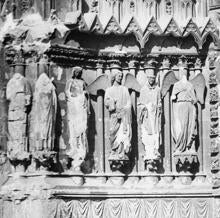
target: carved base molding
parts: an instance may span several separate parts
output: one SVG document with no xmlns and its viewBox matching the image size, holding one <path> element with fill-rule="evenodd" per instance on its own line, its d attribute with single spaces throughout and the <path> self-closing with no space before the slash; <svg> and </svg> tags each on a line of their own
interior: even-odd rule
<svg viewBox="0 0 220 218">
<path fill-rule="evenodd" d="M 97 217 L 135 218 L 133 217 L 142 218 L 148 217 L 157 218 L 168 217 L 177 218 L 182 217 L 215 218 L 220 217 L 219 206 L 220 200 L 211 189 L 205 189 L 198 191 L 181 190 L 170 193 L 166 191 L 159 191 L 156 193 L 152 190 L 145 191 L 141 190 L 125 189 L 115 187 L 111 189 L 101 188 L 83 188 L 66 186 L 61 187 L 57 184 L 65 183 L 63 178 L 56 179 L 47 177 L 30 177 L 25 179 L 31 180 L 26 184 L 19 179 L 24 180 L 24 178 L 16 179 L 14 178 L 8 190 L 3 187 L 4 192 L 1 192 L 0 205 L 0 213 L 2 218 L 24 218 L 29 217 L 40 218 L 44 218 Z M 19 189 L 19 184 L 22 184 Z M 53 186 L 51 183 L 53 180 Z"/>
<path fill-rule="evenodd" d="M 24 218 L 28 217 L 41 218 L 93 217 L 135 217 L 139 218 L 150 217 L 174 217 L 172 218 L 186 217 L 213 218 L 220 217 L 219 209 L 220 197 L 219 193 L 211 188 L 211 185 L 208 185 L 204 175 L 200 175 L 193 180 L 196 184 L 173 186 L 174 181 L 185 179 L 183 177 L 179 177 L 168 175 L 161 177 L 151 175 L 139 177 L 134 175 L 127 178 L 117 175 L 98 175 L 82 176 L 82 174 L 66 174 L 62 175 L 52 174 L 39 175 L 35 174 L 26 174 L 18 176 L 12 174 L 6 184 L 1 187 L 0 198 L 0 210 L 1 218 Z M 83 179 L 84 184 L 75 183 L 79 178 Z M 111 182 L 117 178 L 119 183 L 117 184 Z M 123 184 L 120 184 L 120 179 L 126 180 Z M 149 182 L 155 182 L 155 186 L 151 186 Z M 142 187 L 139 183 L 142 182 Z"/>
<path fill-rule="evenodd" d="M 76 198 L 45 200 L 29 200 L 25 201 L 20 204 L 14 204 L 14 202 L 2 201 L 1 214 L 3 214 L 2 218 L 13 218 L 17 217 L 21 218 L 28 217 L 33 217 L 33 210 L 34 212 L 34 218 L 57 218 L 79 217 L 81 218 L 92 217 L 127 218 L 141 218 L 150 217 L 154 218 L 167 217 L 178 218 L 182 217 L 209 218 L 219 218 L 219 213 L 216 217 L 215 211 L 212 210 L 213 203 L 211 198 L 193 197 L 186 197 L 175 198 L 170 197 L 168 198 L 163 197 L 157 198 L 152 197 L 146 198 L 126 198 L 116 199 L 112 198 L 106 199 L 74 199 Z"/>
<path fill-rule="evenodd" d="M 13 174 L 9 175 L 10 181 L 13 181 L 13 178 L 17 178 L 18 181 L 24 179 L 30 182 L 35 178 L 39 178 L 44 177 L 49 183 L 54 184 L 54 183 L 65 188 L 66 186 L 70 187 L 87 188 L 93 188 L 97 189 L 104 188 L 110 189 L 116 187 L 130 190 L 131 187 L 135 190 L 143 189 L 146 190 L 154 190 L 154 192 L 163 191 L 167 189 L 168 192 L 179 189 L 195 190 L 199 190 L 204 188 L 209 189 L 213 187 L 212 180 L 204 174 L 200 174 L 194 175 L 185 173 L 179 174 L 153 174 L 143 172 L 143 173 L 127 175 L 121 173 L 99 174 L 85 174 L 69 171 L 61 174 L 53 173 L 46 171 L 37 171 L 32 173 L 25 173 Z"/>
</svg>

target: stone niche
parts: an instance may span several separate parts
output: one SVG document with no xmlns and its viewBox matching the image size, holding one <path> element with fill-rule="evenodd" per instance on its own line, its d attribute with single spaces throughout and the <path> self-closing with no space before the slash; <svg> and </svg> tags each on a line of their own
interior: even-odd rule
<svg viewBox="0 0 220 218">
<path fill-rule="evenodd" d="M 6 36 L 0 55 L 0 143 L 1 148 L 0 157 L 0 213 L 2 218 L 46 217 L 50 218 L 79 217 L 207 217 L 213 218 L 220 217 L 219 206 L 220 169 L 219 140 L 219 61 L 218 32 L 212 20 L 204 17 L 203 22 L 199 22 L 191 4 L 197 2 L 207 12 L 202 1 L 172 1 L 166 6 L 167 1 L 105 1 L 33 1 L 33 6 L 43 13 L 44 18 L 50 18 L 46 21 L 37 18 L 40 24 L 20 19 L 16 26 L 16 34 L 26 30 L 25 34 L 19 35 L 18 39 L 11 32 Z M 147 10 L 154 15 L 144 27 L 136 15 L 143 15 L 142 10 Z M 184 18 L 196 16 L 187 20 L 184 27 L 175 17 L 179 9 Z M 64 25 L 62 20 L 69 11 L 74 19 Z M 170 17 L 166 25 L 161 24 L 160 19 L 168 13 Z M 102 20 L 105 13 L 110 15 L 110 19 Z M 53 10 L 47 10 L 57 6 L 57 12 Z M 130 14 L 130 20 L 122 21 Z M 180 7 L 188 4 L 184 10 Z"/>
</svg>

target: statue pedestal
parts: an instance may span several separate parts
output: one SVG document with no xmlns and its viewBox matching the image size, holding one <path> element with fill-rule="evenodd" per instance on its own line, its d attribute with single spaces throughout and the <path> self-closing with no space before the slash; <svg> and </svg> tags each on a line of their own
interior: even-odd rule
<svg viewBox="0 0 220 218">
<path fill-rule="evenodd" d="M 147 172 L 153 173 L 158 171 L 158 167 L 160 162 L 160 158 L 156 159 L 149 159 L 144 156 L 143 159 L 144 157 L 145 169 Z"/>
<path fill-rule="evenodd" d="M 124 174 L 120 171 L 123 171 L 123 167 L 128 163 L 129 159 L 126 157 L 120 159 L 118 156 L 119 155 L 110 155 L 109 160 L 111 171 L 112 169 L 112 174 L 109 180 L 114 185 L 120 186 L 124 184 L 125 179 L 124 178 Z"/>
<path fill-rule="evenodd" d="M 25 172 L 27 168 L 30 163 L 30 153 L 26 152 L 27 151 L 13 152 L 13 151 L 8 153 L 8 157 L 10 161 L 10 162 L 13 167 L 14 172 L 19 173 L 23 173 Z"/>
<path fill-rule="evenodd" d="M 141 176 L 141 178 L 138 184 L 137 185 L 138 188 L 147 188 L 145 189 L 151 188 L 157 185 L 159 181 L 159 175 L 158 175 L 154 173 L 142 173 Z"/>
<path fill-rule="evenodd" d="M 31 166 L 29 168 L 31 169 L 28 171 L 36 171 L 34 170 L 46 171 L 46 172 L 50 170 L 55 161 L 56 155 L 57 153 L 53 151 L 35 151 L 37 152 L 33 152 L 32 155 L 33 161 Z"/>
<path fill-rule="evenodd" d="M 88 174 L 87 176 L 86 174 L 85 181 L 85 186 L 103 186 L 105 185 L 107 180 L 105 175 L 101 174 Z"/>
<path fill-rule="evenodd" d="M 82 172 L 80 171 L 75 171 L 69 170 L 67 171 L 61 175 L 66 176 L 70 178 L 70 176 L 73 183 L 72 185 L 77 186 L 82 186 L 84 183 L 84 177 Z"/>
<path fill-rule="evenodd" d="M 112 174 L 111 174 L 109 178 L 110 185 L 117 186 L 122 186 L 124 183 L 124 174 L 120 173 L 121 172 L 116 172 Z M 108 181 L 107 184 L 109 184 Z"/>
<path fill-rule="evenodd" d="M 173 155 L 176 166 L 176 170 L 177 172 L 192 173 L 194 174 L 198 172 L 199 168 L 199 165 L 198 156 L 197 152 L 187 151 L 186 152 L 178 153 L 174 153 Z"/>
</svg>

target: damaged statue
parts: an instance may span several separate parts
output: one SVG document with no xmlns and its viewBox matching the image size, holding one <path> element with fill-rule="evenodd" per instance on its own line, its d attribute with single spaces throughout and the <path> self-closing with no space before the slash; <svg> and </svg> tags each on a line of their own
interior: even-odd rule
<svg viewBox="0 0 220 218">
<path fill-rule="evenodd" d="M 153 71 L 150 71 L 147 76 L 147 80 L 148 79 L 146 83 L 142 88 L 140 92 L 139 105 L 138 103 L 140 110 L 140 115 L 139 119 L 141 126 L 141 134 L 142 142 L 144 146 L 144 160 L 147 164 L 147 167 L 153 167 L 155 161 L 159 160 L 160 156 L 159 149 L 161 136 L 160 138 L 161 130 L 161 100 L 160 89 L 158 85 L 157 87 L 156 81 L 156 77 Z"/>
<path fill-rule="evenodd" d="M 8 152 L 11 159 L 16 159 L 21 160 L 28 159 L 27 136 L 27 126 L 28 112 L 28 108 L 31 104 L 31 98 L 32 96 L 30 84 L 24 76 L 19 73 L 15 73 L 9 81 L 7 85 L 6 92 L 6 97 L 9 102 L 8 115 Z"/>
<path fill-rule="evenodd" d="M 67 114 L 69 133 L 69 141 L 70 149 L 67 154 L 72 160 L 72 169 L 75 171 L 79 171 L 82 164 L 86 156 L 88 150 L 87 133 L 88 120 L 89 108 L 89 99 L 88 94 L 86 90 L 86 84 L 82 77 L 82 67 L 74 67 L 72 72 L 73 74 L 71 79 L 67 82 L 65 90 L 67 102 Z"/>
</svg>

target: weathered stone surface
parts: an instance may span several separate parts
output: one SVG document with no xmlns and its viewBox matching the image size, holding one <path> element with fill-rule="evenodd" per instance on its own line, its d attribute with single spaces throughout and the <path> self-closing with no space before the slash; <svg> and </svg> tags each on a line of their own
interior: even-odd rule
<svg viewBox="0 0 220 218">
<path fill-rule="evenodd" d="M 1 8 L 0 40 L 5 50 L 0 56 L 1 69 L 0 84 L 0 147 L 8 153 L 2 152 L 0 164 L 1 189 L 0 213 L 3 218 L 44 217 L 159 217 L 219 217 L 220 158 L 219 151 L 219 90 L 219 28 L 218 1 L 199 1 L 187 0 L 175 1 L 155 0 L 133 1 L 108 0 L 40 1 L 20 1 L 2 1 Z M 141 112 L 137 106 L 140 101 L 148 109 Z M 8 63 L 10 70 L 5 67 Z"/>
</svg>

